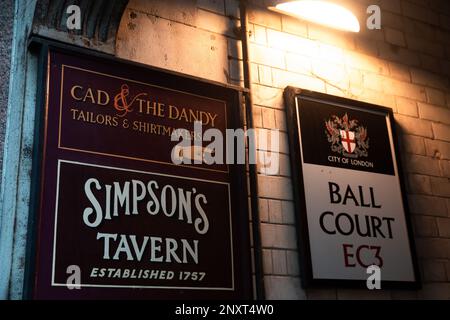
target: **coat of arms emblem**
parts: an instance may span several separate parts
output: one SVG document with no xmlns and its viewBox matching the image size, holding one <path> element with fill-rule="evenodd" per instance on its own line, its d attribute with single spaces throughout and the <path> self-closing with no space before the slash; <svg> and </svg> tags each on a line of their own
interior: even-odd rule
<svg viewBox="0 0 450 320">
<path fill-rule="evenodd" d="M 329 143 L 331 143 L 331 150 L 338 153 L 351 158 L 366 157 L 368 156 L 369 143 L 369 139 L 367 135 L 367 128 L 366 128 L 359 124 L 358 120 L 354 119 L 349 119 L 347 113 L 341 118 L 335 115 L 332 116 L 329 120 L 325 121 L 326 133 Z"/>
</svg>

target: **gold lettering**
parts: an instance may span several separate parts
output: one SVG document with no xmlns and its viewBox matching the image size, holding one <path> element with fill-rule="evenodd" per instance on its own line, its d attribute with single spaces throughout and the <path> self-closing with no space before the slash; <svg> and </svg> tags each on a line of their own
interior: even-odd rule
<svg viewBox="0 0 450 320">
<path fill-rule="evenodd" d="M 215 127 L 215 120 L 218 115 L 216 114 L 212 115 L 214 114 L 208 113 L 211 120 L 211 126 L 214 127 Z"/>
<path fill-rule="evenodd" d="M 95 101 L 93 93 L 91 88 L 88 88 L 88 89 L 85 96 L 83 100 L 83 102 L 86 102 L 86 99 L 89 98 L 90 98 L 92 104 L 95 104 Z"/>
<path fill-rule="evenodd" d="M 143 102 L 144 104 L 145 100 L 139 98 L 135 99 L 139 102 L 139 113 L 143 113 Z"/>
<path fill-rule="evenodd" d="M 76 85 L 72 87 L 70 93 L 71 91 L 71 95 L 73 99 L 79 101 L 83 99 L 84 98 L 79 98 L 75 96 L 75 90 L 78 89 L 82 90 L 84 88 L 81 86 Z"/>
<path fill-rule="evenodd" d="M 97 103 L 100 105 L 107 105 L 109 103 L 110 99 L 109 94 L 105 91 L 101 90 L 97 90 Z M 102 97 L 106 98 L 106 99 L 102 101 Z"/>
<path fill-rule="evenodd" d="M 182 120 L 184 117 L 184 121 L 186 122 L 189 122 L 188 119 L 185 108 L 182 108 L 180 115 L 178 120 Z"/>
<path fill-rule="evenodd" d="M 156 104 L 158 105 L 158 112 L 157 116 L 160 117 L 164 117 L 164 110 L 165 104 L 161 103 Z"/>
<path fill-rule="evenodd" d="M 172 119 L 177 119 L 179 114 L 179 112 L 177 108 L 178 107 L 172 106 L 174 105 L 169 105 L 169 118 Z M 175 116 L 174 114 L 175 112 Z"/>
</svg>

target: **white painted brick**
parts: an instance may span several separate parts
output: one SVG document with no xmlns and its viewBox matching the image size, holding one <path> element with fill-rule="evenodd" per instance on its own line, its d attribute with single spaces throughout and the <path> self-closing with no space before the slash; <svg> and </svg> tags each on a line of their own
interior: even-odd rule
<svg viewBox="0 0 450 320">
<path fill-rule="evenodd" d="M 398 30 L 386 27 L 382 29 L 385 31 L 385 36 L 386 42 L 390 43 L 394 45 L 406 47 L 406 42 L 404 36 L 402 32 Z"/>
<path fill-rule="evenodd" d="M 440 174 L 439 162 L 435 159 L 428 157 L 417 155 L 411 155 L 405 158 L 405 170 L 411 173 L 415 173 L 427 175 L 439 176 Z"/>
<path fill-rule="evenodd" d="M 263 197 L 272 198 L 283 200 L 293 200 L 292 193 L 292 187 L 291 182 L 289 178 L 282 177 L 268 176 L 259 175 L 258 178 L 259 196 Z"/>
<path fill-rule="evenodd" d="M 383 11 L 382 16 L 382 25 L 385 26 L 393 28 L 398 30 L 402 30 L 406 32 L 405 28 L 405 24 L 404 20 L 401 15 L 385 11 Z"/>
<path fill-rule="evenodd" d="M 410 174 L 408 180 L 408 186 L 411 193 L 422 194 L 427 194 L 431 195 L 432 194 L 430 178 L 429 176 L 416 174 Z"/>
<path fill-rule="evenodd" d="M 320 60 L 312 59 L 312 75 L 321 79 L 325 79 L 326 81 L 331 83 L 344 85 L 348 84 L 348 78 L 344 66 L 334 63 L 330 63 Z"/>
<path fill-rule="evenodd" d="M 287 272 L 289 275 L 298 276 L 299 274 L 299 259 L 298 254 L 296 251 L 288 250 L 286 251 L 287 267 Z"/>
<path fill-rule="evenodd" d="M 267 33 L 268 45 L 273 48 L 279 49 L 285 52 L 290 52 L 300 54 L 311 57 L 316 57 L 319 53 L 319 48 L 317 43 L 308 39 L 270 29 L 267 29 Z"/>
<path fill-rule="evenodd" d="M 365 88 L 368 88 L 372 90 L 379 91 L 379 92 L 383 91 L 383 84 L 384 80 L 386 79 L 376 74 L 370 73 L 366 73 L 363 78 L 363 84 Z"/>
<path fill-rule="evenodd" d="M 262 113 L 262 117 L 263 127 L 269 129 L 276 129 L 275 113 L 275 109 L 269 108 L 261 108 Z"/>
<path fill-rule="evenodd" d="M 268 27 L 277 30 L 281 30 L 281 15 L 270 11 L 262 7 L 250 6 L 248 9 L 248 18 L 250 22 L 256 24 Z"/>
<path fill-rule="evenodd" d="M 252 88 L 253 93 L 252 95 L 254 104 L 268 107 L 280 109 L 284 109 L 283 90 L 279 88 L 275 88 L 261 85 L 254 85 Z"/>
<path fill-rule="evenodd" d="M 275 116 L 276 128 L 283 131 L 287 131 L 286 116 L 286 115 L 285 111 L 275 110 Z"/>
<path fill-rule="evenodd" d="M 287 268 L 286 251 L 284 250 L 272 250 L 272 258 L 273 270 L 273 274 L 280 275 L 287 275 Z"/>
<path fill-rule="evenodd" d="M 364 37 L 358 38 L 360 37 L 356 38 L 355 39 L 355 43 L 356 51 L 370 56 L 378 56 L 378 50 L 377 43 L 376 39 Z"/>
<path fill-rule="evenodd" d="M 281 17 L 282 21 L 282 31 L 284 32 L 298 35 L 302 37 L 307 37 L 307 25 L 305 22 L 295 18 L 286 15 L 282 15 Z"/>
<path fill-rule="evenodd" d="M 422 299 L 444 300 L 446 300 L 450 299 L 450 283 L 434 283 L 430 284 L 424 284 L 422 289 L 419 293 L 419 297 Z"/>
<path fill-rule="evenodd" d="M 425 70 L 431 71 L 437 73 L 441 73 L 445 67 L 443 68 L 441 67 L 440 60 L 430 55 L 422 53 L 420 53 L 419 56 L 421 64 L 421 68 Z"/>
<path fill-rule="evenodd" d="M 402 64 L 394 63 L 389 61 L 389 65 L 390 75 L 391 76 L 399 80 L 409 82 L 411 81 L 411 77 L 410 72 L 408 67 Z"/>
<path fill-rule="evenodd" d="M 440 197 L 436 197 L 423 195 L 408 195 L 408 199 L 410 211 L 417 214 L 423 214 L 433 216 L 448 217 L 448 211 L 446 199 Z"/>
<path fill-rule="evenodd" d="M 284 88 L 287 86 L 295 86 L 301 88 L 315 91 L 324 92 L 325 88 L 323 80 L 309 76 L 304 75 L 286 71 L 277 69 L 273 69 L 273 82 L 274 86 L 280 88 Z"/>
<path fill-rule="evenodd" d="M 291 53 L 287 53 L 285 57 L 287 70 L 294 72 L 308 75 L 311 74 L 312 69 L 311 66 L 311 58 L 307 57 L 307 56 Z"/>
<path fill-rule="evenodd" d="M 437 140 L 425 139 L 425 146 L 426 152 L 428 156 L 435 157 L 441 159 L 450 159 L 450 143 L 448 142 L 441 141 Z"/>
<path fill-rule="evenodd" d="M 450 238 L 450 218 L 437 218 L 437 224 L 439 232 L 439 234 L 441 237 Z"/>
<path fill-rule="evenodd" d="M 444 106 L 446 105 L 446 101 L 445 94 L 443 91 L 437 89 L 427 88 L 426 87 L 427 100 L 429 103 L 440 106 Z"/>
<path fill-rule="evenodd" d="M 416 101 L 409 99 L 401 97 L 396 97 L 397 112 L 401 114 L 414 117 L 418 117 L 418 110 Z"/>
<path fill-rule="evenodd" d="M 406 39 L 407 45 L 410 51 L 417 51 L 428 54 L 434 57 L 442 58 L 444 54 L 444 50 L 443 46 L 439 43 L 422 38 L 420 38 L 413 34 L 408 34 L 407 36 L 406 34 Z"/>
<path fill-rule="evenodd" d="M 446 90 L 447 89 L 449 85 L 448 83 L 448 79 L 437 74 L 429 72 L 420 69 L 416 69 L 412 68 L 411 71 L 412 82 L 415 83 L 427 86 L 436 87 L 434 88 Z"/>
<path fill-rule="evenodd" d="M 343 33 L 337 30 L 334 30 L 330 28 L 316 24 L 310 23 L 308 26 L 308 38 L 315 41 L 336 46 L 346 50 L 353 50 L 355 47 L 354 38 L 351 34 L 347 33 Z"/>
<path fill-rule="evenodd" d="M 448 125 L 442 124 L 432 123 L 432 127 L 435 139 L 442 140 L 449 142 L 450 142 L 450 126 Z"/>
<path fill-rule="evenodd" d="M 262 246 L 265 248 L 293 249 L 297 249 L 296 238 L 296 231 L 294 227 L 286 225 L 276 224 L 261 223 L 261 238 Z"/>
<path fill-rule="evenodd" d="M 295 216 L 294 203 L 291 201 L 282 201 L 282 205 L 283 223 L 286 224 L 295 224 Z"/>
<path fill-rule="evenodd" d="M 264 85 L 271 86 L 272 84 L 272 72 L 270 67 L 262 65 L 258 65 L 258 69 L 259 83 Z"/>
<path fill-rule="evenodd" d="M 400 48 L 384 42 L 378 41 L 378 46 L 379 54 L 382 59 L 390 60 L 406 64 L 410 66 L 416 66 L 420 65 L 420 61 L 418 53 L 412 51 L 404 48 Z"/>
<path fill-rule="evenodd" d="M 345 61 L 347 66 L 353 67 L 353 68 L 366 71 L 372 72 L 378 74 L 382 74 L 389 75 L 389 69 L 388 64 L 386 61 L 372 57 L 371 56 L 354 52 L 347 52 L 344 56 Z"/>
<path fill-rule="evenodd" d="M 402 135 L 401 140 L 403 149 L 406 153 L 410 153 L 420 155 L 427 155 L 425 147 L 424 140 L 422 137 L 410 135 Z"/>
<path fill-rule="evenodd" d="M 415 3 L 408 1 L 402 1 L 402 7 L 403 11 L 402 11 L 405 16 L 435 25 L 439 19 L 438 18 L 437 14 L 436 14 L 429 10 L 424 6 L 418 5 Z M 421 4 L 426 5 L 425 3 L 421 3 Z"/>
<path fill-rule="evenodd" d="M 352 99 L 356 99 L 365 102 L 381 105 L 390 108 L 394 111 L 396 110 L 395 104 L 395 100 L 393 95 L 383 94 L 378 91 L 370 90 L 371 89 L 356 86 L 352 86 L 347 89 L 345 93 L 349 95 Z"/>
<path fill-rule="evenodd" d="M 400 127 L 403 132 L 409 134 L 416 135 L 424 137 L 432 138 L 433 136 L 432 126 L 431 122 L 417 119 L 412 117 L 401 115 L 395 114 L 394 116 L 397 123 Z"/>
<path fill-rule="evenodd" d="M 256 63 L 274 67 L 281 69 L 285 68 L 284 52 L 281 50 L 270 48 L 255 44 L 250 44 L 250 56 L 252 60 Z"/>
<path fill-rule="evenodd" d="M 287 177 L 291 176 L 290 165 L 290 160 L 289 156 L 284 154 L 280 154 L 279 157 L 279 174 L 282 176 L 287 176 Z"/>
<path fill-rule="evenodd" d="M 258 44 L 266 46 L 267 44 L 267 32 L 265 27 L 257 25 L 253 25 L 253 33 L 250 38 L 251 41 L 253 41 Z"/>
<path fill-rule="evenodd" d="M 449 258 L 450 252 L 450 239 L 438 238 L 416 238 L 416 242 L 417 254 L 419 258 L 428 259 L 445 259 Z"/>
<path fill-rule="evenodd" d="M 261 197 L 258 201 L 259 205 L 259 209 L 260 221 L 264 222 L 268 222 L 269 220 L 268 199 L 261 199 Z"/>
<path fill-rule="evenodd" d="M 447 279 L 446 274 L 445 263 L 441 261 L 429 260 L 424 260 L 423 259 L 422 264 L 424 279 L 425 282 L 440 282 L 444 281 L 444 283 Z"/>
<path fill-rule="evenodd" d="M 279 200 L 274 200 L 270 199 L 268 200 L 269 208 L 269 221 L 272 223 L 283 223 L 282 218 L 281 201 Z"/>
<path fill-rule="evenodd" d="M 260 150 L 283 153 L 289 153 L 288 146 L 288 139 L 286 133 L 275 129 L 256 128 L 257 145 L 257 149 Z"/>
<path fill-rule="evenodd" d="M 426 101 L 426 96 L 425 89 L 419 86 L 406 82 L 386 77 L 384 77 L 382 81 L 383 89 L 384 92 L 390 94 L 409 98 L 421 101 Z"/>
<path fill-rule="evenodd" d="M 431 120 L 437 122 L 441 122 L 446 124 L 450 124 L 450 109 L 447 108 L 437 107 L 426 103 L 418 102 L 419 112 L 419 116 L 424 119 Z"/>
<path fill-rule="evenodd" d="M 306 299 L 306 295 L 300 284 L 300 279 L 296 277 L 276 276 L 264 276 L 266 298 L 269 300 L 301 300 Z"/>
<path fill-rule="evenodd" d="M 273 272 L 272 258 L 272 254 L 270 249 L 264 249 L 262 250 L 263 266 L 263 270 L 265 274 L 272 274 Z"/>
<path fill-rule="evenodd" d="M 442 176 L 448 178 L 450 178 L 450 161 L 446 160 L 440 160 L 439 162 L 441 170 Z"/>
<path fill-rule="evenodd" d="M 436 37 L 436 28 L 428 24 L 419 21 L 413 20 L 407 20 L 409 21 L 411 26 L 407 28 L 409 33 L 413 34 L 420 38 L 431 39 L 435 39 Z"/>
<path fill-rule="evenodd" d="M 318 58 L 321 60 L 333 63 L 340 64 L 344 63 L 344 58 L 343 51 L 341 48 L 331 45 L 323 43 L 319 43 L 319 51 Z"/>
<path fill-rule="evenodd" d="M 401 12 L 400 0 L 380 0 L 380 5 L 383 10 L 385 10 L 400 14 Z"/>
<path fill-rule="evenodd" d="M 257 106 L 254 106 L 253 109 L 253 123 L 255 127 L 260 128 L 263 126 L 262 117 L 262 108 Z"/>
<path fill-rule="evenodd" d="M 434 195 L 439 196 L 450 198 L 450 178 L 432 177 L 430 177 L 432 191 Z"/>
<path fill-rule="evenodd" d="M 435 217 L 427 216 L 423 216 L 417 215 L 415 216 L 414 217 L 414 225 L 415 235 L 422 237 L 437 237 L 439 234 L 438 229 L 436 223 L 436 219 Z"/>
</svg>

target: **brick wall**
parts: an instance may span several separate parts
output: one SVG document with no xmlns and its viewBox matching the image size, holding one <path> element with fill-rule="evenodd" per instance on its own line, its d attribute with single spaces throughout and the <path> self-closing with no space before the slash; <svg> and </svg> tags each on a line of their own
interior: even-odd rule
<svg viewBox="0 0 450 320">
<path fill-rule="evenodd" d="M 259 170 L 259 207 L 261 223 L 266 296 L 271 299 L 340 299 L 363 298 L 375 299 L 432 298 L 450 299 L 450 13 L 450 3 L 445 0 L 342 0 L 358 15 L 362 30 L 357 35 L 339 32 L 268 11 L 265 6 L 272 2 L 254 0 L 249 11 L 251 35 L 250 53 L 252 65 L 255 125 L 262 130 L 281 129 L 280 162 L 280 174 L 269 177 Z M 282 93 L 286 85 L 299 87 L 368 102 L 392 108 L 398 129 L 402 155 L 420 266 L 423 277 L 423 289 L 418 291 L 375 291 L 332 288 L 302 290 L 300 283 L 291 179 L 285 115 Z M 167 0 L 163 1 L 131 0 L 124 14 L 117 37 L 116 51 L 119 57 L 226 83 L 242 84 L 242 72 L 240 44 L 234 31 L 239 24 L 238 2 L 234 0 Z M 382 29 L 373 31 L 365 29 L 366 9 L 369 4 L 378 4 L 382 9 Z"/>
</svg>

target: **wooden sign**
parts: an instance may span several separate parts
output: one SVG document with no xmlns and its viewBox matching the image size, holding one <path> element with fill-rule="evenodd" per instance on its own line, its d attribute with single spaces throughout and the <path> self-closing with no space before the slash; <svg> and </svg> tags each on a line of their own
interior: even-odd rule
<svg viewBox="0 0 450 320">
<path fill-rule="evenodd" d="M 251 278 L 246 185 L 244 165 L 210 164 L 173 164 L 171 153 L 178 142 L 171 140 L 172 131 L 182 128 L 194 139 L 194 121 L 200 121 L 202 129 L 215 128 L 224 133 L 226 129 L 241 127 L 239 90 L 100 56 L 91 56 L 51 46 L 48 51 L 47 88 L 44 124 L 36 257 L 33 298 L 122 299 L 251 298 Z"/>
</svg>

